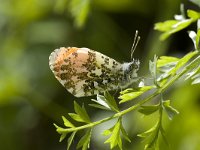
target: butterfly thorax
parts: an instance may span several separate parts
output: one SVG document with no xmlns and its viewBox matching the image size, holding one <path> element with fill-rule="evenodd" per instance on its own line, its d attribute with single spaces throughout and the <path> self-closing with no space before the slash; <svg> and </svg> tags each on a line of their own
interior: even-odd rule
<svg viewBox="0 0 200 150">
<path fill-rule="evenodd" d="M 130 62 L 126 62 L 122 64 L 123 77 L 120 85 L 122 88 L 125 87 L 129 86 L 130 85 L 134 82 L 136 81 L 137 77 L 137 70 L 138 72 L 140 62 L 138 60 L 134 60 Z"/>
</svg>

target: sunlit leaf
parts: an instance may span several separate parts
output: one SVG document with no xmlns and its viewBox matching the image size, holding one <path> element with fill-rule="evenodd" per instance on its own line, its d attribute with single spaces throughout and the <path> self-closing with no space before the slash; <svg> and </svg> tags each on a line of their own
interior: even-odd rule
<svg viewBox="0 0 200 150">
<path fill-rule="evenodd" d="M 106 91 L 104 94 L 104 96 L 106 100 L 107 103 L 113 111 L 119 112 L 119 109 L 117 105 L 116 101 L 113 96 L 111 96 L 109 92 Z"/>
<path fill-rule="evenodd" d="M 195 55 L 196 55 L 196 53 L 198 52 L 194 51 L 189 53 L 179 60 L 175 67 L 168 73 L 171 74 L 176 74 L 177 71 L 187 63 L 188 63 L 191 58 Z"/>
<path fill-rule="evenodd" d="M 149 115 L 155 112 L 159 109 L 160 105 L 158 104 L 156 105 L 142 106 L 141 107 L 138 111 L 141 113 L 145 115 Z"/>
<path fill-rule="evenodd" d="M 121 131 L 124 138 L 129 142 L 131 142 L 130 138 L 129 138 L 127 133 L 122 124 L 121 125 Z"/>
<path fill-rule="evenodd" d="M 159 84 L 161 86 L 166 83 L 168 78 L 171 76 L 172 72 L 172 71 L 176 65 L 178 63 L 179 59 L 175 57 L 162 56 L 158 59 L 157 64 L 157 69 L 159 73 L 159 76 L 157 77 L 157 81 Z"/>
<path fill-rule="evenodd" d="M 158 141 L 159 129 L 160 126 L 157 124 L 155 125 L 158 127 L 155 128 L 153 132 L 151 132 L 151 133 L 148 138 L 149 138 L 148 141 L 149 141 L 145 146 L 145 150 L 152 148 L 156 149 L 157 148 L 156 143 Z"/>
<path fill-rule="evenodd" d="M 132 88 L 128 88 L 120 92 L 121 95 L 132 92 L 135 92 L 136 90 Z"/>
<path fill-rule="evenodd" d="M 193 81 L 192 84 L 199 84 L 200 82 L 200 73 L 198 74 L 196 74 L 196 75 L 192 77 Z"/>
<path fill-rule="evenodd" d="M 67 150 L 70 150 L 70 147 L 72 143 L 76 133 L 76 131 L 75 131 L 69 136 L 71 137 L 69 137 L 67 142 L 68 142 L 67 146 Z"/>
<path fill-rule="evenodd" d="M 171 75 L 171 74 L 168 73 L 173 69 L 171 69 L 167 72 L 166 70 L 166 72 L 161 74 L 157 79 L 157 83 L 158 81 L 160 86 L 161 86 L 165 84 L 168 80 Z"/>
<path fill-rule="evenodd" d="M 65 129 L 56 125 L 56 124 L 53 125 L 56 127 L 56 131 L 60 134 L 62 134 Z"/>
<path fill-rule="evenodd" d="M 111 109 L 108 109 L 108 108 L 98 104 L 89 104 L 89 106 L 94 107 L 100 109 L 109 110 Z"/>
<path fill-rule="evenodd" d="M 85 121 L 80 115 L 73 113 L 68 113 L 69 116 L 73 119 L 78 122 L 85 122 Z"/>
<path fill-rule="evenodd" d="M 110 148 L 112 149 L 118 145 L 120 148 L 122 144 L 120 136 L 120 132 L 121 124 L 119 120 L 118 121 L 115 125 L 112 132 L 111 136 L 104 142 L 106 143 L 110 143 Z"/>
<path fill-rule="evenodd" d="M 74 127 L 74 125 L 68 120 L 63 116 L 62 115 L 63 122 L 64 120 L 64 125 L 67 127 Z"/>
<path fill-rule="evenodd" d="M 194 76 L 199 73 L 200 73 L 200 66 L 196 67 L 198 68 L 195 68 L 191 71 L 186 74 L 186 76 L 185 80 L 187 80 L 191 78 L 194 79 L 195 78 L 192 78 Z"/>
<path fill-rule="evenodd" d="M 176 115 L 180 113 L 174 108 L 170 105 L 171 100 L 170 102 L 170 100 L 167 100 L 163 102 L 164 109 L 167 113 L 170 120 L 172 120 L 175 114 Z"/>
<path fill-rule="evenodd" d="M 197 38 L 197 34 L 193 31 L 188 31 L 189 36 L 191 39 L 194 45 L 195 49 L 197 49 L 197 42 L 196 44 Z"/>
<path fill-rule="evenodd" d="M 109 135 L 113 132 L 112 131 L 108 129 L 109 130 L 104 130 L 104 132 L 102 134 L 105 136 Z"/>
<path fill-rule="evenodd" d="M 89 131 L 88 129 L 83 137 L 82 135 L 82 137 L 78 143 L 77 145 L 77 149 L 81 148 L 82 146 L 82 150 L 87 150 L 89 148 L 90 144 L 91 135 L 92 131 L 90 128 Z"/>
<path fill-rule="evenodd" d="M 154 29 L 157 30 L 162 31 L 162 32 L 171 30 L 172 26 L 178 23 L 180 21 L 174 20 L 166 20 L 168 21 L 156 23 Z"/>
<path fill-rule="evenodd" d="M 113 132 L 114 126 L 109 129 L 105 130 L 104 130 L 102 134 L 105 136 L 109 135 Z"/>
<path fill-rule="evenodd" d="M 196 37 L 196 49 L 199 49 L 200 36 L 200 29 L 198 29 Z M 199 19 L 198 22 L 199 24 Z"/>
<path fill-rule="evenodd" d="M 122 141 L 123 140 L 119 137 L 121 136 L 118 136 L 118 145 L 120 150 L 123 150 Z"/>
<path fill-rule="evenodd" d="M 168 82 L 168 80 L 170 76 L 169 74 L 165 73 L 161 75 L 157 80 L 160 86 L 161 87 Z"/>
<path fill-rule="evenodd" d="M 169 144 L 164 130 L 162 126 L 160 126 L 160 132 L 164 141 L 167 145 L 169 148 Z"/>
<path fill-rule="evenodd" d="M 160 38 L 161 40 L 165 40 L 167 38 L 172 34 L 177 32 L 187 27 L 192 23 L 198 19 L 200 18 L 200 13 L 197 12 L 192 10 L 187 10 L 187 14 L 190 19 L 185 19 L 183 18 L 185 17 L 181 17 L 184 19 L 181 20 L 170 20 L 163 22 L 156 23 L 154 29 L 163 32 L 163 34 L 161 34 Z"/>
<path fill-rule="evenodd" d="M 193 10 L 187 10 L 187 13 L 188 17 L 194 19 L 195 21 L 200 18 L 200 13 L 197 12 Z"/>
<path fill-rule="evenodd" d="M 102 95 L 97 94 L 97 96 L 96 100 L 94 99 L 91 100 L 94 101 L 96 103 L 100 105 L 105 109 L 106 108 L 107 109 L 111 109 L 107 103 L 107 102 L 106 98 Z"/>
<path fill-rule="evenodd" d="M 92 99 L 92 101 L 96 102 L 97 104 L 90 104 L 91 106 L 102 109 L 112 110 L 116 112 L 119 112 L 119 109 L 117 105 L 116 101 L 113 96 L 110 95 L 109 92 L 105 92 L 103 97 L 103 95 L 99 95 L 98 93 L 97 98 L 96 100 Z M 98 103 L 100 105 L 97 105 Z"/>
<path fill-rule="evenodd" d="M 62 133 L 60 137 L 59 143 L 60 142 L 62 142 L 66 136 L 68 134 L 66 133 Z"/>
<path fill-rule="evenodd" d="M 84 122 L 89 123 L 91 122 L 89 117 L 84 107 L 84 105 L 81 107 L 78 105 L 79 104 L 74 101 L 74 107 L 75 111 L 80 117 Z"/>
<path fill-rule="evenodd" d="M 171 35 L 189 26 L 194 20 L 192 19 L 187 19 L 185 20 L 179 21 L 178 23 L 172 26 L 171 30 L 169 30 L 165 32 L 160 36 L 160 40 L 165 40 L 166 39 Z"/>
<path fill-rule="evenodd" d="M 145 92 L 153 88 L 153 86 L 146 86 L 136 89 L 132 89 L 132 91 L 130 90 L 128 90 L 132 92 L 130 92 L 122 95 L 121 94 L 119 98 L 123 100 L 120 101 L 120 103 L 126 102 L 130 100 L 132 100 L 137 97 L 141 95 Z"/>
<path fill-rule="evenodd" d="M 158 126 L 158 122 L 159 123 L 158 121 L 153 127 L 146 131 L 137 135 L 137 136 L 145 138 L 157 130 Z"/>
<path fill-rule="evenodd" d="M 164 66 L 169 65 L 172 66 L 170 65 L 175 65 L 179 60 L 179 58 L 168 56 L 161 56 L 157 61 L 157 66 L 158 68 Z"/>
<path fill-rule="evenodd" d="M 154 59 L 152 62 L 150 59 L 149 64 L 149 70 L 152 76 L 152 77 L 156 78 L 157 74 L 157 59 L 158 59 L 156 55 L 155 54 Z"/>
<path fill-rule="evenodd" d="M 120 99 L 123 99 L 118 103 L 123 103 L 134 99 L 141 95 L 145 92 L 152 89 L 153 88 L 155 87 L 153 86 L 145 86 L 137 89 L 133 89 L 132 92 L 124 94 L 119 96 Z M 129 91 L 131 91 L 130 89 Z"/>
</svg>

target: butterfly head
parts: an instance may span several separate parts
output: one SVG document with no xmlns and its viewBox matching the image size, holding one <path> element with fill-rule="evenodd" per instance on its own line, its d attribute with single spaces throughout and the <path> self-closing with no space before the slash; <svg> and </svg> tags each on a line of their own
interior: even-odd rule
<svg viewBox="0 0 200 150">
<path fill-rule="evenodd" d="M 133 61 L 126 63 L 123 64 L 123 68 L 124 78 L 125 81 L 128 81 L 137 77 L 137 72 L 139 69 L 139 64 L 140 64 L 139 60 L 134 60 L 133 58 Z"/>
</svg>

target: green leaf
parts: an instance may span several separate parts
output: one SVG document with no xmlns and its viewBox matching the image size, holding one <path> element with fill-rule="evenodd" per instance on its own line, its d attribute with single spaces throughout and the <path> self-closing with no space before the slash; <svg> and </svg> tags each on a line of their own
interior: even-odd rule
<svg viewBox="0 0 200 150">
<path fill-rule="evenodd" d="M 127 93 L 133 92 L 137 91 L 136 90 L 132 88 L 128 88 L 120 92 L 121 95 L 123 95 Z"/>
<path fill-rule="evenodd" d="M 150 59 L 149 64 L 149 70 L 152 76 L 152 77 L 156 78 L 157 74 L 157 59 L 158 59 L 156 55 L 154 55 L 154 59 L 152 62 Z"/>
<path fill-rule="evenodd" d="M 191 71 L 186 74 L 186 76 L 185 80 L 192 79 L 194 79 L 194 76 L 199 73 L 200 73 L 200 67 L 199 65 L 196 69 L 196 67 Z"/>
<path fill-rule="evenodd" d="M 158 68 L 168 65 L 175 65 L 179 60 L 179 58 L 167 56 L 161 56 L 157 61 L 157 66 Z"/>
<path fill-rule="evenodd" d="M 174 63 L 172 62 L 170 67 L 170 65 L 167 66 L 167 65 L 160 68 L 159 69 L 160 72 L 165 72 L 163 73 L 157 78 L 157 83 L 158 81 L 160 86 L 161 86 L 167 82 L 167 78 L 169 78 L 171 76 L 175 75 L 179 70 L 179 69 L 183 68 L 186 63 L 188 63 L 191 58 L 195 55 L 196 55 L 197 51 L 196 51 L 189 53 L 182 58 L 180 59 L 172 58 L 172 60 L 175 59 L 173 60 L 177 60 L 179 61 L 175 61 Z M 161 65 L 162 64 L 162 60 L 159 60 L 157 61 L 160 63 L 159 61 L 161 61 Z M 170 61 L 170 58 L 169 59 Z"/>
<path fill-rule="evenodd" d="M 161 88 L 165 83 L 166 85 L 166 83 L 168 80 L 170 76 L 171 75 L 169 75 L 166 73 L 165 73 L 161 75 L 157 80 Z"/>
<path fill-rule="evenodd" d="M 196 74 L 196 75 L 192 77 L 193 81 L 192 84 L 199 84 L 200 82 L 200 73 Z"/>
<path fill-rule="evenodd" d="M 189 53 L 179 60 L 175 67 L 167 74 L 172 74 L 172 75 L 176 74 L 177 71 L 187 63 L 188 63 L 189 60 L 195 55 L 196 55 L 197 51 L 194 51 Z"/>
<path fill-rule="evenodd" d="M 139 137 L 147 137 L 147 135 L 149 139 L 147 140 L 149 141 L 145 146 L 145 150 L 149 149 L 150 148 L 154 148 L 155 150 L 156 146 L 156 143 L 158 139 L 159 129 L 160 127 L 159 120 L 152 128 L 147 131 L 141 134 L 143 135 Z"/>
<path fill-rule="evenodd" d="M 102 95 L 97 94 L 97 96 L 96 100 L 94 99 L 90 99 L 101 106 L 99 107 L 100 106 L 96 106 L 103 109 L 107 109 L 111 110 L 110 106 L 107 104 L 107 102 L 106 98 Z"/>
<path fill-rule="evenodd" d="M 200 13 L 197 12 L 193 10 L 187 10 L 187 13 L 188 17 L 194 19 L 195 21 L 200 18 Z"/>
<path fill-rule="evenodd" d="M 119 102 L 120 104 L 131 100 L 132 100 L 136 98 L 144 93 L 143 91 L 137 91 L 129 93 L 128 93 L 120 96 L 119 99 L 123 99 Z"/>
<path fill-rule="evenodd" d="M 119 120 L 118 121 L 115 125 L 113 129 L 113 131 L 111 135 L 104 143 L 110 143 L 110 149 L 112 149 L 118 145 L 120 147 L 122 147 L 122 144 L 120 136 L 120 132 L 121 124 Z"/>
<path fill-rule="evenodd" d="M 82 146 L 82 150 L 87 150 L 89 148 L 90 144 L 90 142 L 92 131 L 90 128 L 88 131 L 87 129 L 87 132 L 85 134 L 80 140 L 77 145 L 77 149 L 81 148 Z"/>
<path fill-rule="evenodd" d="M 160 132 L 164 141 L 167 145 L 168 147 L 169 145 L 169 144 L 164 130 L 162 126 L 160 126 Z"/>
<path fill-rule="evenodd" d="M 109 92 L 106 91 L 104 94 L 105 99 L 107 103 L 113 111 L 118 112 L 119 112 L 119 108 L 118 107 L 115 99 L 111 96 Z"/>
<path fill-rule="evenodd" d="M 150 135 L 154 132 L 157 131 L 159 122 L 157 122 L 153 127 L 146 131 L 137 135 L 139 137 L 145 138 Z"/>
<path fill-rule="evenodd" d="M 63 130 L 66 130 L 64 128 L 60 127 L 55 124 L 53 125 L 56 127 L 56 131 L 60 134 L 64 133 L 63 132 Z"/>
<path fill-rule="evenodd" d="M 66 136 L 68 134 L 66 133 L 62 133 L 60 137 L 59 143 L 60 142 L 62 142 Z"/>
<path fill-rule="evenodd" d="M 69 116 L 73 119 L 78 122 L 84 122 L 86 121 L 82 119 L 82 117 L 74 113 L 68 113 Z"/>
<path fill-rule="evenodd" d="M 159 22 L 155 24 L 154 29 L 157 30 L 162 31 L 162 32 L 171 30 L 172 26 L 178 23 L 180 21 L 174 20 L 168 20 L 164 22 Z"/>
<path fill-rule="evenodd" d="M 152 140 L 147 144 L 146 144 L 144 149 L 146 150 L 151 149 L 155 149 L 156 150 L 156 143 L 158 139 L 156 136 L 158 135 L 154 135 L 154 139 L 153 137 Z"/>
<path fill-rule="evenodd" d="M 160 40 L 165 40 L 166 39 L 173 34 L 189 26 L 194 20 L 192 19 L 187 19 L 180 21 L 172 26 L 171 28 L 172 29 L 165 32 L 162 34 L 161 33 Z"/>
<path fill-rule="evenodd" d="M 108 108 L 98 104 L 89 104 L 89 106 L 97 108 L 107 110 L 111 110 L 109 109 Z"/>
<path fill-rule="evenodd" d="M 161 34 L 160 39 L 160 40 L 164 40 L 170 36 L 170 35 L 175 33 L 187 27 L 192 23 L 198 19 L 200 18 L 200 13 L 197 12 L 192 10 L 188 10 L 187 13 L 187 14 L 190 19 L 174 20 L 170 20 L 163 22 L 156 23 L 154 29 L 163 32 L 163 34 Z"/>
<path fill-rule="evenodd" d="M 79 104 L 74 101 L 74 107 L 75 111 L 80 117 L 84 122 L 89 123 L 91 122 L 89 117 L 84 107 L 84 105 L 81 107 L 78 105 Z"/>
<path fill-rule="evenodd" d="M 78 27 L 82 27 L 84 24 L 88 16 L 88 15 L 90 8 L 90 0 L 71 0 L 69 5 L 69 9 L 71 13 L 75 20 L 75 25 Z"/>
<path fill-rule="evenodd" d="M 127 133 L 122 124 L 121 122 L 121 131 L 124 138 L 129 142 L 131 142 L 130 138 L 129 138 Z"/>
<path fill-rule="evenodd" d="M 120 99 L 123 99 L 118 103 L 123 103 L 134 99 L 141 95 L 145 92 L 152 89 L 154 86 L 146 86 L 136 89 L 129 90 L 131 89 L 128 90 L 132 92 L 130 92 L 119 96 Z"/>
<path fill-rule="evenodd" d="M 160 108 L 160 104 L 156 104 L 158 105 L 143 106 L 141 106 L 141 107 L 138 111 L 143 114 L 145 115 L 149 115 L 155 112 Z"/>
<path fill-rule="evenodd" d="M 167 79 L 171 76 L 170 72 L 171 74 L 171 70 L 173 70 L 173 69 L 176 65 L 178 63 L 179 59 L 175 57 L 162 56 L 158 59 L 157 64 L 157 69 L 160 74 L 160 75 L 157 79 L 157 83 L 158 81 L 160 86 L 161 86 L 167 82 Z"/>
<path fill-rule="evenodd" d="M 200 29 L 198 29 L 196 39 L 196 49 L 199 49 L 200 36 Z"/>
<path fill-rule="evenodd" d="M 118 145 L 120 150 L 123 150 L 122 143 L 122 141 L 119 135 L 118 137 Z"/>
<path fill-rule="evenodd" d="M 170 107 L 170 102 L 172 101 L 169 100 L 167 100 L 163 102 L 164 109 L 168 115 L 169 119 L 172 120 L 175 114 L 176 115 L 180 113 L 176 110 L 176 109 L 171 106 Z"/>
<path fill-rule="evenodd" d="M 53 125 L 57 128 L 56 129 L 62 128 L 60 127 L 54 123 Z"/>
<path fill-rule="evenodd" d="M 105 136 L 109 135 L 113 132 L 114 126 L 109 129 L 103 131 L 105 132 L 101 133 Z"/>
<path fill-rule="evenodd" d="M 75 130 L 70 136 L 68 139 L 67 150 L 69 150 L 75 136 L 76 132 Z"/>
<path fill-rule="evenodd" d="M 188 31 L 189 36 L 191 39 L 194 45 L 195 49 L 197 49 L 197 42 L 196 44 L 197 37 L 196 33 L 193 31 Z"/>
<path fill-rule="evenodd" d="M 92 104 L 91 105 L 91 106 L 96 107 L 102 109 L 113 110 L 111 111 L 119 112 L 119 109 L 117 105 L 116 100 L 109 94 L 110 93 L 106 91 L 104 94 L 104 96 L 101 95 L 97 95 L 97 99 L 96 100 L 92 99 L 92 101 L 93 101 L 99 104 L 100 105 Z"/>
<path fill-rule="evenodd" d="M 72 123 L 63 116 L 62 115 L 63 122 L 64 120 L 64 125 L 67 127 L 71 127 L 71 128 L 75 127 Z"/>
</svg>

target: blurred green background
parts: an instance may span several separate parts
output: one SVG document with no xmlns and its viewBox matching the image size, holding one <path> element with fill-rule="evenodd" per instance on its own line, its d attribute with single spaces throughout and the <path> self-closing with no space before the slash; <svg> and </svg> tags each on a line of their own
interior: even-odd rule
<svg viewBox="0 0 200 150">
<path fill-rule="evenodd" d="M 55 78 L 49 68 L 48 63 L 49 54 L 55 49 L 64 46 L 87 47 L 96 50 L 113 58 L 121 62 L 130 61 L 130 49 L 133 41 L 135 30 L 139 30 L 141 40 L 134 55 L 141 61 L 140 76 L 145 76 L 148 72 L 148 61 L 153 58 L 154 54 L 160 55 L 182 56 L 194 48 L 192 46 L 192 41 L 188 38 L 186 30 L 180 32 L 163 42 L 159 41 L 159 33 L 153 30 L 154 23 L 173 18 L 173 15 L 179 13 L 180 3 L 184 2 L 186 8 L 194 7 L 190 2 L 178 0 L 71 0 L 0 0 L 0 108 L 0 150 L 62 150 L 66 149 L 66 141 L 59 143 L 59 136 L 56 132 L 53 123 L 62 125 L 61 116 L 73 111 L 73 101 L 89 103 L 89 98 L 84 98 L 78 99 L 67 92 Z M 164 125 L 169 143 L 172 150 L 200 150 L 200 85 L 192 85 L 180 81 L 165 93 L 165 99 L 171 99 L 173 106 L 179 110 L 180 114 L 171 121 L 165 116 L 164 121 Z M 144 143 L 135 135 L 148 129 L 155 123 L 156 119 L 155 115 L 148 117 L 142 117 L 139 113 L 135 112 L 126 116 L 125 123 L 126 128 L 132 140 L 132 143 L 125 143 L 126 150 L 138 150 L 143 149 Z M 98 150 L 109 149 L 107 145 L 102 144 L 105 139 L 99 135 L 102 129 L 108 128 L 112 125 L 112 121 L 99 126 L 94 131 L 91 149 Z M 91 115 L 94 120 L 110 115 L 110 114 L 92 108 L 88 108 Z M 163 150 L 169 149 L 161 140 L 160 144 Z"/>
</svg>

